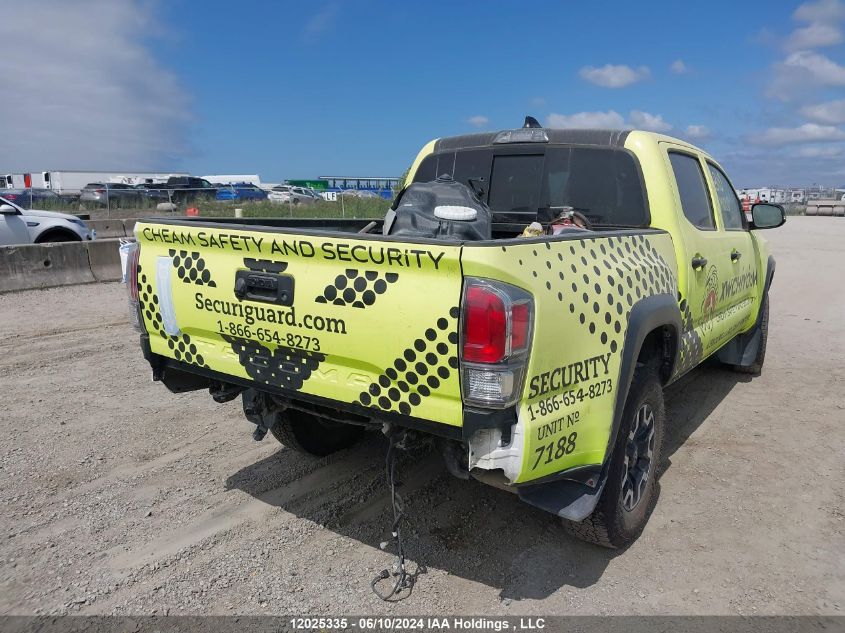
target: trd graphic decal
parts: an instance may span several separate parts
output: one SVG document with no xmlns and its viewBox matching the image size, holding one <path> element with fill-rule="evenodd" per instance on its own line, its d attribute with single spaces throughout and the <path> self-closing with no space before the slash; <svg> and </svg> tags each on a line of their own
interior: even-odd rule
<svg viewBox="0 0 845 633">
<path fill-rule="evenodd" d="M 177 272 L 177 276 L 185 283 L 212 287 L 216 287 L 216 283 L 212 280 L 210 271 L 206 268 L 206 264 L 204 259 L 199 252 L 190 252 L 183 250 L 178 251 L 174 249 L 169 249 L 168 253 L 172 260 L 173 266 Z"/>
<path fill-rule="evenodd" d="M 530 270 L 533 277 L 572 314 L 578 314 L 578 321 L 612 353 L 616 353 L 621 347 L 631 308 L 640 299 L 657 294 L 677 295 L 677 283 L 671 268 L 645 235 L 634 235 L 540 244 L 528 251 L 523 247 L 517 247 L 521 256 L 517 264 Z M 502 250 L 508 253 L 508 248 L 503 246 Z"/>
<path fill-rule="evenodd" d="M 176 336 L 169 335 L 165 332 L 161 315 L 158 308 L 159 300 L 140 265 L 138 265 L 138 289 L 142 315 L 148 332 L 159 334 L 166 341 L 169 348 L 173 352 L 176 359 L 202 367 L 206 367 L 205 361 L 188 334 L 183 334 Z"/>
<path fill-rule="evenodd" d="M 355 269 L 347 269 L 344 274 L 337 276 L 333 283 L 326 286 L 322 294 L 316 297 L 315 301 L 319 303 L 328 303 L 341 306 L 350 305 L 357 308 L 363 308 L 374 304 L 378 295 L 383 294 L 388 288 L 389 284 L 395 283 L 398 279 L 398 273 L 380 273 L 376 271 L 362 271 Z"/>
<path fill-rule="evenodd" d="M 231 345 L 234 352 L 238 355 L 239 361 L 251 378 L 261 383 L 297 391 L 301 389 L 303 384 L 326 357 L 322 353 L 282 346 L 272 350 L 254 341 L 223 334 L 222 338 Z"/>
<path fill-rule="evenodd" d="M 427 397 L 458 369 L 457 349 L 457 322 L 459 311 L 456 307 L 450 310 L 448 318 L 442 317 L 402 352 L 384 372 L 359 395 L 358 402 L 366 406 L 408 415 Z"/>
</svg>

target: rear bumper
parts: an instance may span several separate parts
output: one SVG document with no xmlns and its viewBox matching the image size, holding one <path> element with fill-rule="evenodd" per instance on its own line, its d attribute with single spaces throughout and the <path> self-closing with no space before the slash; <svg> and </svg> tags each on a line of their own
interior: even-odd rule
<svg viewBox="0 0 845 633">
<path fill-rule="evenodd" d="M 464 407 L 463 427 L 454 426 L 390 412 L 376 412 L 363 406 L 340 402 L 299 392 L 292 392 L 269 385 L 262 385 L 260 390 L 281 398 L 330 408 L 359 417 L 365 417 L 459 442 L 468 441 L 469 437 L 478 430 L 509 427 L 516 422 L 516 408 L 512 407 L 504 410 L 488 411 Z M 604 485 L 601 464 L 560 472 L 541 480 L 506 486 L 516 493 L 522 501 L 563 518 L 579 522 L 592 513 L 601 495 Z M 140 334 L 140 341 L 144 357 L 151 365 L 154 380 L 162 382 L 171 392 L 180 393 L 210 388 L 213 382 L 228 383 L 247 389 L 257 387 L 253 381 L 221 373 L 151 353 L 148 334 Z"/>
<path fill-rule="evenodd" d="M 251 380 L 225 374 L 151 353 L 148 334 L 141 334 L 140 339 L 144 357 L 150 364 L 153 371 L 153 379 L 162 382 L 171 392 L 180 393 L 208 388 L 212 381 L 231 384 L 247 389 L 259 388 L 259 390 L 284 399 L 300 401 L 331 408 L 358 416 L 369 417 L 381 422 L 387 422 L 452 440 L 462 440 L 463 428 L 396 413 L 374 410 L 363 406 L 334 400 L 299 392 L 290 391 L 270 385 L 258 385 Z"/>
</svg>

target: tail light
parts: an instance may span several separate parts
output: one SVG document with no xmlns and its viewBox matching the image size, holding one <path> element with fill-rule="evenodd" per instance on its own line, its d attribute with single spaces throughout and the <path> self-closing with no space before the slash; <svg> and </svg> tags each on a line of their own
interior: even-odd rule
<svg viewBox="0 0 845 633">
<path fill-rule="evenodd" d="M 533 297 L 522 289 L 500 282 L 475 278 L 466 278 L 462 303 L 461 375 L 465 402 L 484 407 L 506 407 L 518 400 L 523 382 L 530 348 L 533 320 Z"/>
<path fill-rule="evenodd" d="M 131 325 L 139 332 L 145 332 L 141 312 L 139 286 L 139 278 L 138 274 L 140 254 L 140 245 L 136 242 L 121 243 L 121 255 L 125 255 L 125 265 L 123 277 L 125 281 L 128 298 Z"/>
</svg>

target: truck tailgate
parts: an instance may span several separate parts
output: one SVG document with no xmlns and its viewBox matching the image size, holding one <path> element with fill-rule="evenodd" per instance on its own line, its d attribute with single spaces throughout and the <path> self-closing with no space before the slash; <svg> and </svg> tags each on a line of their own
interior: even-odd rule
<svg viewBox="0 0 845 633">
<path fill-rule="evenodd" d="M 138 221 L 136 235 L 141 247 L 138 281 L 141 310 L 152 352 L 198 368 L 235 376 L 289 395 L 304 394 L 371 408 L 374 415 L 386 411 L 459 427 L 462 417 L 458 365 L 458 308 L 461 290 L 460 246 L 402 242 L 377 236 L 296 231 L 195 222 Z"/>
</svg>

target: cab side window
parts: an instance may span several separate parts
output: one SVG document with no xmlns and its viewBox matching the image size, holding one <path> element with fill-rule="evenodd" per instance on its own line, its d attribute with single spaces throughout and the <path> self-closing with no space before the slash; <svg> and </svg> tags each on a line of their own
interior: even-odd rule
<svg viewBox="0 0 845 633">
<path fill-rule="evenodd" d="M 740 203 L 733 188 L 722 171 L 708 162 L 708 166 L 716 191 L 716 195 L 718 199 L 723 225 L 726 230 L 744 230 L 743 214 Z"/>
<path fill-rule="evenodd" d="M 679 192 L 682 209 L 685 216 L 695 227 L 704 230 L 715 230 L 715 225 L 712 206 L 703 172 L 699 160 L 693 156 L 677 152 L 669 152 L 669 157 Z"/>
</svg>

